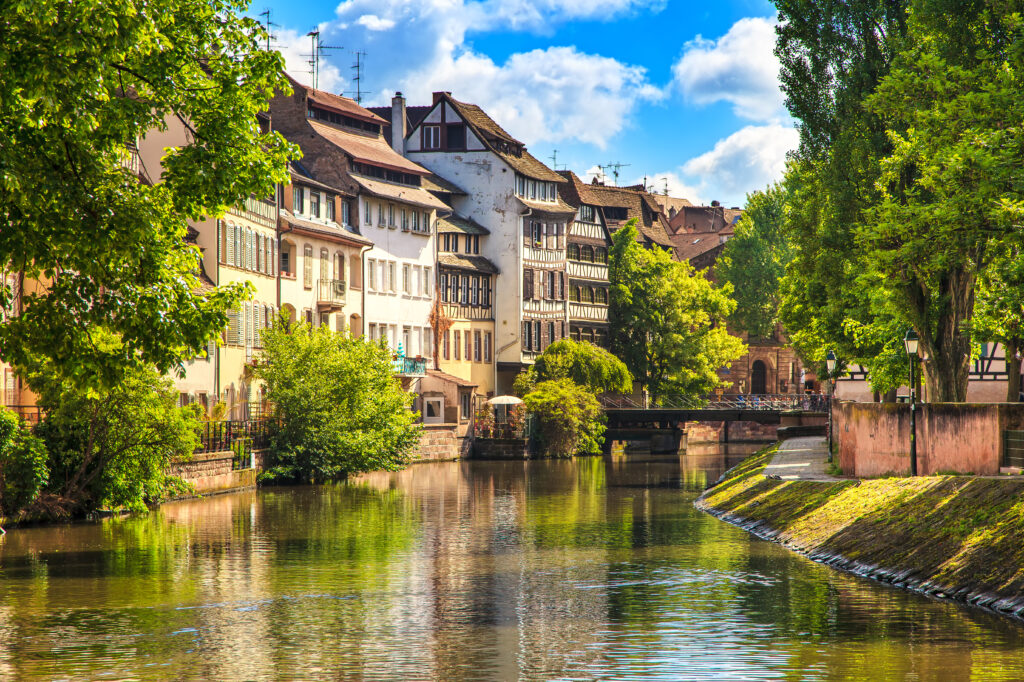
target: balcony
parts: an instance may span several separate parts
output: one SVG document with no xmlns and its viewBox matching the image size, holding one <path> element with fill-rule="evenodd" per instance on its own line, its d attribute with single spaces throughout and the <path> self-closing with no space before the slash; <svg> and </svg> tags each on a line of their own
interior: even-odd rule
<svg viewBox="0 0 1024 682">
<path fill-rule="evenodd" d="M 400 376 L 407 377 L 420 377 L 425 376 L 426 366 L 426 358 L 416 358 L 400 356 L 393 360 L 393 373 Z"/>
<path fill-rule="evenodd" d="M 320 312 L 324 312 L 341 310 L 346 301 L 346 282 L 343 280 L 329 279 L 318 280 L 317 287 L 317 305 Z"/>
</svg>

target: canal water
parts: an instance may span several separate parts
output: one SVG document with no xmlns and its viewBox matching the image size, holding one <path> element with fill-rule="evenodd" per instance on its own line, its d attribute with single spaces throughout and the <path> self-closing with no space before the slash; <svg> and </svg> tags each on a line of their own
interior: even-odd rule
<svg viewBox="0 0 1024 682">
<path fill-rule="evenodd" d="M 692 509 L 696 495 L 750 450 L 733 445 L 727 454 L 711 448 L 677 457 L 634 455 L 557 461 L 425 463 L 399 473 L 367 475 L 344 485 L 267 489 L 169 504 L 149 516 L 74 525 L 13 530 L 0 543 L 0 679 L 693 680 L 1024 680 L 1024 631 L 1018 624 L 989 614 L 919 597 L 825 568 Z"/>
</svg>

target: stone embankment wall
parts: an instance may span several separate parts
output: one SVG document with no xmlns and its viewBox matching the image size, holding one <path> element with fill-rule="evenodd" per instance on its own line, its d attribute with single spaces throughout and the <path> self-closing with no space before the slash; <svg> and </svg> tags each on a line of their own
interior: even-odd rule
<svg viewBox="0 0 1024 682">
<path fill-rule="evenodd" d="M 830 481 L 765 479 L 762 471 L 773 453 L 773 449 L 754 455 L 730 471 L 695 503 L 697 507 L 769 541 L 773 541 L 827 565 L 920 593 L 979 606 L 1024 620 L 1024 475 L 987 478 L 964 476 L 929 476 Z"/>
<path fill-rule="evenodd" d="M 457 436 L 457 426 L 448 424 L 427 424 L 424 428 L 420 441 L 413 454 L 413 461 L 445 461 L 469 457 L 472 442 L 470 438 Z"/>
<path fill-rule="evenodd" d="M 991 475 L 999 474 L 1002 458 L 1003 430 L 1024 430 L 1024 404 L 1004 403 L 981 404 L 959 403 L 929 403 L 918 405 L 917 426 L 917 457 L 919 474 L 951 472 Z M 908 404 L 843 402 L 835 404 L 833 414 L 839 465 L 843 472 L 860 477 L 909 473 L 910 408 Z"/>
<path fill-rule="evenodd" d="M 256 486 L 256 476 L 263 464 L 265 453 L 261 451 L 256 452 L 256 469 L 233 469 L 234 452 L 229 450 L 219 452 L 194 454 L 190 459 L 173 462 L 167 470 L 168 475 L 177 476 L 193 486 L 197 494 L 208 494 L 252 487 Z"/>
<path fill-rule="evenodd" d="M 483 439 L 479 438 L 474 442 L 473 453 L 473 458 L 486 460 L 505 459 L 524 460 L 530 457 L 528 441 L 524 439 Z"/>
</svg>

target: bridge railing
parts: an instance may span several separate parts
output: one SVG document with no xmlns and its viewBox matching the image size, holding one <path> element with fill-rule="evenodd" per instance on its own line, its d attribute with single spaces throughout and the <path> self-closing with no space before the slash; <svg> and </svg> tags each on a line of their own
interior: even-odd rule
<svg viewBox="0 0 1024 682">
<path fill-rule="evenodd" d="M 706 396 L 671 395 L 649 400 L 646 405 L 634 396 L 616 395 L 601 395 L 600 402 L 605 409 L 652 409 L 759 410 L 784 411 L 789 410 L 816 411 L 826 411 L 828 406 L 828 396 L 815 394 L 740 394 L 736 395 Z"/>
</svg>

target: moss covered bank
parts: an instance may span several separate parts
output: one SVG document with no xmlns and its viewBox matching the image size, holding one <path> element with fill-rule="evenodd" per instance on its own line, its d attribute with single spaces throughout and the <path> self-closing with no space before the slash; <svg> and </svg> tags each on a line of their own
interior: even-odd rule
<svg viewBox="0 0 1024 682">
<path fill-rule="evenodd" d="M 982 478 L 966 476 L 937 476 L 826 481 L 765 479 L 762 472 L 776 450 L 772 447 L 750 456 L 697 499 L 697 508 L 828 565 L 932 596 L 962 601 L 1024 620 L 1024 477 Z"/>
</svg>

